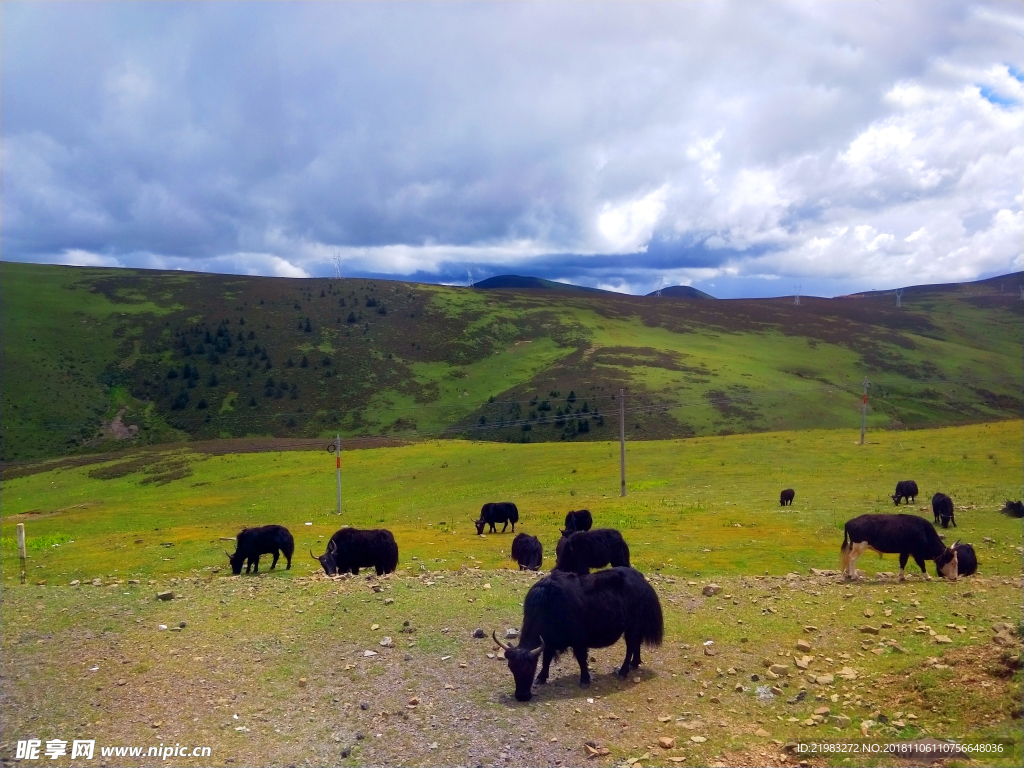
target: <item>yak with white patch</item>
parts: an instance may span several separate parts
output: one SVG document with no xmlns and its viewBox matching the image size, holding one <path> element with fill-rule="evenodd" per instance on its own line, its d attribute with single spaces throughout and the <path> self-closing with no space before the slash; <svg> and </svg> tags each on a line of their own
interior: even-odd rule
<svg viewBox="0 0 1024 768">
<path fill-rule="evenodd" d="M 556 546 L 556 562 L 555 569 L 572 572 L 581 575 L 587 574 L 591 568 L 602 568 L 608 565 L 614 567 L 630 565 L 628 546 L 618 530 L 607 528 L 572 533 L 563 536 Z"/>
<path fill-rule="evenodd" d="M 253 569 L 253 573 L 258 573 L 260 555 L 273 554 L 271 570 L 276 567 L 280 554 L 284 554 L 287 560 L 286 569 L 290 569 L 291 560 L 294 550 L 294 540 L 287 528 L 279 525 L 267 525 L 262 527 L 245 528 L 236 535 L 236 549 L 234 553 L 226 553 L 234 575 L 240 575 L 243 563 L 247 574 Z"/>
<path fill-rule="evenodd" d="M 919 493 L 917 484 L 914 480 L 897 481 L 895 493 L 891 496 L 896 506 L 899 506 L 901 500 L 905 500 L 909 504 L 913 503 Z"/>
<path fill-rule="evenodd" d="M 977 572 L 978 564 L 976 554 L 971 544 L 961 544 L 959 539 L 950 547 L 949 553 L 945 553 L 935 560 L 936 570 L 937 575 L 942 575 L 941 570 L 952 558 L 954 552 L 956 559 L 958 576 L 970 576 Z"/>
<path fill-rule="evenodd" d="M 515 526 L 519 519 L 518 509 L 513 502 L 492 502 L 482 505 L 479 519 L 474 522 L 478 535 L 483 535 L 485 525 L 489 527 L 489 533 L 496 533 L 496 523 L 503 523 L 502 534 L 511 522 L 513 534 Z"/>
<path fill-rule="evenodd" d="M 843 542 L 841 548 L 841 569 L 848 579 L 856 576 L 855 561 L 865 551 L 870 549 L 879 553 L 899 554 L 899 577 L 901 581 L 905 578 L 905 567 L 911 556 L 927 577 L 925 560 L 935 560 L 948 554 L 939 570 L 942 576 L 951 580 L 957 580 L 957 553 L 942 542 L 932 524 L 919 516 L 904 514 L 864 514 L 845 523 Z"/>
<path fill-rule="evenodd" d="M 543 550 L 541 542 L 534 536 L 524 533 L 520 533 L 514 538 L 511 549 L 511 555 L 518 563 L 520 570 L 538 570 L 542 562 Z"/>
<path fill-rule="evenodd" d="M 941 524 L 943 528 L 948 528 L 950 523 L 957 527 L 954 515 L 954 506 L 951 498 L 945 494 L 940 492 L 933 495 L 932 502 L 933 515 L 935 524 Z"/>
<path fill-rule="evenodd" d="M 663 637 L 663 614 L 657 594 L 641 573 L 629 567 L 618 567 L 583 576 L 555 571 L 533 585 L 525 598 L 523 622 L 518 647 L 511 647 L 501 642 L 492 631 L 492 638 L 502 648 L 515 681 L 515 699 L 527 702 L 532 696 L 532 685 L 547 682 L 551 660 L 571 647 L 580 668 L 580 686 L 588 686 L 591 680 L 588 665 L 589 648 L 611 647 L 624 635 L 626 644 L 625 660 L 617 672 L 620 678 L 641 664 L 640 647 L 661 645 Z M 538 660 L 542 656 L 542 667 L 534 680 Z"/>
<path fill-rule="evenodd" d="M 392 572 L 396 569 L 399 557 L 398 547 L 391 532 L 385 529 L 362 530 L 346 527 L 337 531 L 328 543 L 325 554 L 318 557 L 311 552 L 311 556 L 320 563 L 328 576 L 351 572 L 357 576 L 361 568 L 374 568 L 378 576 Z"/>
</svg>

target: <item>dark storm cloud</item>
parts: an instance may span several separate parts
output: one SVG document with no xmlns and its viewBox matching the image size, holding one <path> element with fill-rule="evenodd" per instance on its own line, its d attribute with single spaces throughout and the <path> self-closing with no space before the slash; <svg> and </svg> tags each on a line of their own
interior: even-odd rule
<svg viewBox="0 0 1024 768">
<path fill-rule="evenodd" d="M 963 279 L 1020 261 L 1023 86 L 1016 56 L 1024 15 L 1009 5 L 775 3 L 752 14 L 743 3 L 418 4 L 414 3 L 5 3 L 1 56 L 3 258 L 285 275 L 332 274 L 336 255 L 347 273 L 465 282 L 465 274 L 523 273 L 639 292 L 670 282 L 780 285 L 805 280 L 843 291 L 903 278 L 909 270 L 933 279 Z"/>
</svg>

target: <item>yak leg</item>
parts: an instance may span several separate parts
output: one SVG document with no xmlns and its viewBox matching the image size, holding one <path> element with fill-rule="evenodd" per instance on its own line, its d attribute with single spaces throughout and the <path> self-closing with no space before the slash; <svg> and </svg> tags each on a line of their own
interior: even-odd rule
<svg viewBox="0 0 1024 768">
<path fill-rule="evenodd" d="M 573 647 L 573 653 L 580 667 L 580 687 L 590 686 L 591 678 L 588 668 L 588 648 L 584 647 Z"/>
<path fill-rule="evenodd" d="M 271 570 L 275 569 L 277 563 L 279 558 L 279 551 L 275 550 L 273 553 L 273 559 L 272 563 L 270 567 Z"/>
<path fill-rule="evenodd" d="M 917 564 L 921 569 L 926 579 L 930 578 L 927 573 L 926 565 L 924 560 L 920 556 L 916 555 L 913 555 L 914 559 Z"/>
<path fill-rule="evenodd" d="M 554 650 L 546 647 L 543 654 L 542 667 L 535 681 L 536 684 L 545 684 L 547 681 L 549 673 L 549 667 L 555 653 Z"/>
<path fill-rule="evenodd" d="M 848 554 L 846 577 L 852 579 L 856 577 L 856 569 L 855 565 L 856 561 L 865 550 L 869 548 L 868 542 L 859 542 L 855 543 L 851 542 Z"/>
<path fill-rule="evenodd" d="M 504 523 L 503 527 L 501 532 L 504 533 L 508 527 L 508 521 L 507 519 Z"/>
<path fill-rule="evenodd" d="M 352 571 L 353 575 L 358 575 L 359 571 L 360 570 L 358 566 L 353 566 Z"/>
<path fill-rule="evenodd" d="M 899 559 L 899 564 L 900 568 L 899 573 L 899 581 L 905 580 L 905 568 L 910 556 L 909 553 L 901 553 Z"/>
<path fill-rule="evenodd" d="M 955 516 L 951 514 L 950 519 L 954 527 L 957 527 L 955 520 Z"/>
</svg>

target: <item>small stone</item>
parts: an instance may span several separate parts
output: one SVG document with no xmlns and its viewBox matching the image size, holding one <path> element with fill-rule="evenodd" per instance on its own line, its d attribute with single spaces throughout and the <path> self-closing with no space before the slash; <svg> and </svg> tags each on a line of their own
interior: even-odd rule
<svg viewBox="0 0 1024 768">
<path fill-rule="evenodd" d="M 717 654 L 714 648 L 710 646 L 705 646 L 703 650 L 704 655 L 709 657 L 713 657 Z"/>
<path fill-rule="evenodd" d="M 350 747 L 346 747 L 341 750 L 341 757 L 344 758 L 348 758 L 351 754 L 351 749 Z"/>
<path fill-rule="evenodd" d="M 831 674 L 827 674 L 815 677 L 815 682 L 820 685 L 829 685 L 833 684 L 834 680 L 834 676 Z"/>
<path fill-rule="evenodd" d="M 773 664 L 769 667 L 769 671 L 775 674 L 780 676 L 784 676 L 788 675 L 789 671 L 789 666 L 781 664 Z"/>
<path fill-rule="evenodd" d="M 72 580 L 69 585 L 70 586 L 79 586 L 80 584 L 80 580 L 76 579 L 77 580 Z"/>
<path fill-rule="evenodd" d="M 300 677 L 298 683 L 299 687 L 306 687 L 307 685 L 307 678 L 303 677 Z"/>
<path fill-rule="evenodd" d="M 419 705 L 420 704 L 420 700 L 419 698 L 414 696 L 409 699 L 408 704 L 410 706 L 414 707 Z"/>
<path fill-rule="evenodd" d="M 379 646 L 387 648 L 392 648 L 395 644 L 391 636 L 386 636 L 379 642 Z"/>
<path fill-rule="evenodd" d="M 665 723 L 670 722 L 672 718 L 668 715 L 664 715 L 657 718 L 658 722 Z"/>
<path fill-rule="evenodd" d="M 766 738 L 770 737 L 770 733 L 763 728 L 759 728 L 754 732 L 757 737 Z"/>
<path fill-rule="evenodd" d="M 122 678 L 117 681 L 117 685 L 120 686 L 124 686 L 127 684 L 127 680 Z"/>
<path fill-rule="evenodd" d="M 830 722 L 835 726 L 840 728 L 844 728 L 848 727 L 851 723 L 851 718 L 845 715 L 838 715 L 830 717 Z"/>
<path fill-rule="evenodd" d="M 375 651 L 371 650 L 364 650 L 363 655 L 363 657 L 371 657 L 376 656 L 379 654 Z"/>
<path fill-rule="evenodd" d="M 719 585 L 713 583 L 704 586 L 702 590 L 703 595 L 708 596 L 713 596 L 718 594 L 722 592 L 723 588 Z"/>
<path fill-rule="evenodd" d="M 811 644 L 805 640 L 797 640 L 796 646 L 797 650 L 805 653 L 809 652 L 812 648 Z"/>
<path fill-rule="evenodd" d="M 874 610 L 871 608 L 866 608 L 863 613 L 864 617 L 870 618 L 874 616 Z"/>
<path fill-rule="evenodd" d="M 818 707 L 814 712 L 815 715 L 819 715 L 826 716 L 830 715 L 830 708 L 826 706 Z"/>
<path fill-rule="evenodd" d="M 47 583 L 45 579 L 41 579 L 43 580 L 39 580 L 35 583 L 39 586 L 43 586 Z"/>
<path fill-rule="evenodd" d="M 505 639 L 515 638 L 519 636 L 519 631 L 513 628 L 507 628 L 505 632 Z"/>
<path fill-rule="evenodd" d="M 359 704 L 361 710 L 366 711 L 369 709 L 369 703 L 364 701 Z M 358 736 L 357 734 L 357 738 L 362 738 Z"/>
<path fill-rule="evenodd" d="M 385 598 L 384 603 L 385 605 L 389 605 L 393 603 L 395 599 L 388 597 L 390 598 Z"/>
<path fill-rule="evenodd" d="M 168 628 L 167 625 L 163 624 L 159 624 L 158 626 L 158 630 L 165 630 Z"/>
<path fill-rule="evenodd" d="M 780 696 L 783 694 L 783 690 L 781 687 L 777 686 L 773 686 L 770 690 L 775 696 Z"/>
<path fill-rule="evenodd" d="M 379 629 L 379 624 L 375 623 L 371 625 L 370 630 L 373 631 Z"/>
<path fill-rule="evenodd" d="M 865 625 L 860 628 L 860 632 L 868 634 L 878 635 L 880 630 L 876 627 L 869 625 Z"/>
<path fill-rule="evenodd" d="M 952 639 L 945 635 L 936 635 L 934 639 L 935 643 L 940 644 L 947 644 L 952 643 Z"/>
<path fill-rule="evenodd" d="M 102 584 L 102 578 L 96 577 L 98 578 L 93 579 L 91 583 L 94 586 L 101 586 Z"/>
<path fill-rule="evenodd" d="M 720 704 L 721 702 L 720 698 L 717 696 L 711 696 L 709 700 L 711 703 L 716 704 Z"/>
<path fill-rule="evenodd" d="M 750 678 L 752 682 L 758 682 L 760 678 L 758 674 L 752 674 Z"/>
<path fill-rule="evenodd" d="M 707 741 L 707 738 L 699 735 L 690 736 L 690 740 L 695 743 L 703 743 Z"/>
<path fill-rule="evenodd" d="M 158 592 L 156 596 L 159 600 L 165 601 L 169 601 L 173 599 L 175 595 L 173 591 L 166 591 Z"/>
<path fill-rule="evenodd" d="M 807 625 L 803 627 L 803 631 L 806 633 L 813 633 L 818 631 L 818 627 L 811 625 Z"/>
<path fill-rule="evenodd" d="M 360 730 L 356 730 L 355 736 L 356 740 L 362 740 L 365 738 L 365 734 Z"/>
<path fill-rule="evenodd" d="M 478 639 L 482 639 L 486 637 L 486 634 L 482 628 L 477 628 L 472 632 L 472 637 Z"/>
<path fill-rule="evenodd" d="M 659 746 L 665 749 L 672 749 L 675 745 L 675 739 L 671 737 L 663 736 L 664 737 L 659 737 L 658 742 Z"/>
</svg>

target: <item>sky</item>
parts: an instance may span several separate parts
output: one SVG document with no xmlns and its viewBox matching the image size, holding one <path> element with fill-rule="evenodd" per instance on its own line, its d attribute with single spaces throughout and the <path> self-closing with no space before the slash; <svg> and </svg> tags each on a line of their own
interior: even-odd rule
<svg viewBox="0 0 1024 768">
<path fill-rule="evenodd" d="M 527 275 L 636 294 L 671 285 L 691 285 L 720 298 L 841 294 L 988 277 L 1024 269 L 1024 6 L 1009 2 L 744 2 L 692 0 L 685 2 L 347 2 L 3 3 L 0 13 L 0 259 L 15 261 L 298 277 L 363 276 L 461 285 L 498 274 Z"/>
</svg>

